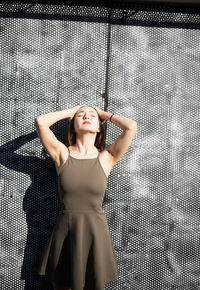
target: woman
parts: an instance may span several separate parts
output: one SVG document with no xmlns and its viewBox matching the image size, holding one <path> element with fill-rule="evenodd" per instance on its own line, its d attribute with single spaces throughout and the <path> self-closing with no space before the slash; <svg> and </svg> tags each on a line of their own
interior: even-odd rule
<svg viewBox="0 0 200 290">
<path fill-rule="evenodd" d="M 54 161 L 58 177 L 58 184 L 62 203 L 62 207 L 51 235 L 46 246 L 38 271 L 40 275 L 47 275 L 52 282 L 54 290 L 62 290 L 66 289 L 79 290 L 87 289 L 92 290 L 103 290 L 106 283 L 116 280 L 119 276 L 117 261 L 108 226 L 105 214 L 102 209 L 102 205 L 108 177 L 112 168 L 127 150 L 136 133 L 137 125 L 135 121 L 119 115 L 109 113 L 101 110 L 95 106 L 80 105 L 73 108 L 61 111 L 48 113 L 37 117 L 35 121 L 38 136 L 46 150 Z M 69 118 L 70 122 L 68 127 L 67 142 L 70 146 L 66 146 L 66 143 L 60 142 L 49 128 L 54 123 L 65 118 Z M 105 146 L 104 126 L 101 121 L 110 121 L 123 130 L 122 132 L 110 146 Z"/>
</svg>

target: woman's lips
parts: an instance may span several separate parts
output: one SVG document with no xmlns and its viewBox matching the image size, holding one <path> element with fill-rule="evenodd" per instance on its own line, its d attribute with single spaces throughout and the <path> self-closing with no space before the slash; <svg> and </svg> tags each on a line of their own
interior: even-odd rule
<svg viewBox="0 0 200 290">
<path fill-rule="evenodd" d="M 86 121 L 87 122 L 83 122 L 83 124 L 92 124 L 90 122 Z"/>
</svg>

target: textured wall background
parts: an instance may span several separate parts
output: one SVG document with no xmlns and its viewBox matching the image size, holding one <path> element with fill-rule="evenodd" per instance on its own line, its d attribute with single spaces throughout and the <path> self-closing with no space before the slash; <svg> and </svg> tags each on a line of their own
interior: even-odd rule
<svg viewBox="0 0 200 290">
<path fill-rule="evenodd" d="M 137 133 L 132 145 L 113 169 L 109 177 L 104 203 L 104 207 L 107 217 L 120 268 L 120 279 L 107 285 L 105 289 L 146 289 L 200 289 L 199 247 L 200 243 L 199 164 L 199 133 L 200 125 L 199 108 L 200 75 L 199 70 L 200 33 L 198 29 L 187 28 L 183 26 L 193 18 L 198 22 L 200 16 L 163 13 L 146 12 L 130 13 L 133 22 L 125 22 L 121 10 L 112 11 L 112 19 L 120 21 L 109 24 L 109 9 L 95 8 L 41 5 L 14 5 L 7 6 L 2 4 L 1 8 L 4 12 L 0 20 L 1 54 L 1 104 L 1 148 L 0 153 L 1 169 L 0 182 L 1 186 L 0 251 L 0 290 L 17 289 L 52 289 L 47 281 L 36 274 L 37 266 L 44 246 L 52 230 L 59 209 L 56 172 L 52 160 L 42 153 L 42 145 L 37 137 L 34 125 L 34 118 L 40 114 L 64 109 L 80 104 L 93 104 L 103 109 L 132 118 L 138 123 Z M 120 129 L 107 121 L 107 143 L 111 144 L 120 133 Z M 68 120 L 63 120 L 53 125 L 52 129 L 59 139 L 65 132 Z"/>
</svg>

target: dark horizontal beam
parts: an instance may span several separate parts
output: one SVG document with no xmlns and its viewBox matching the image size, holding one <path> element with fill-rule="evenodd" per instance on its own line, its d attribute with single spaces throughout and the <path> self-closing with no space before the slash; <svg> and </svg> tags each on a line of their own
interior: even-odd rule
<svg viewBox="0 0 200 290">
<path fill-rule="evenodd" d="M 200 14 L 200 0 L 165 0 L 167 1 L 161 0 L 104 0 L 48 0 L 10 0 L 4 1 L 0 0 L 0 3 L 13 3 L 36 4 L 44 4 L 59 5 L 82 6 L 105 7 L 116 9 L 144 10 L 153 11 L 161 11 L 183 13 L 189 13 Z"/>
<path fill-rule="evenodd" d="M 198 0 L 165 0 L 167 1 L 163 0 L 127 0 L 123 1 L 125 0 L 119 1 L 121 0 L 116 0 L 113 2 L 119 2 L 136 3 L 150 3 L 154 4 L 152 3 L 167 4 L 190 4 L 188 5 L 195 4 L 199 4 L 200 1 Z"/>
</svg>

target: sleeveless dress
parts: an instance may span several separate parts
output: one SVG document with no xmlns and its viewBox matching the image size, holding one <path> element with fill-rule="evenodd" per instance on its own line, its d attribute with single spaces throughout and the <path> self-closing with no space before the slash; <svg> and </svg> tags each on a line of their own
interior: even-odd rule
<svg viewBox="0 0 200 290">
<path fill-rule="evenodd" d="M 38 270 L 38 275 L 46 275 L 51 282 L 71 288 L 73 290 L 83 290 L 85 285 L 89 290 L 103 290 L 105 284 L 119 278 L 118 265 L 105 213 L 102 208 L 103 201 L 107 184 L 107 177 L 100 162 L 98 153 L 97 158 L 87 159 L 79 159 L 75 158 L 70 155 L 70 151 L 68 148 L 68 158 L 62 167 L 58 176 L 58 189 L 62 206 L 57 218 L 55 225 L 46 245 Z"/>
</svg>

